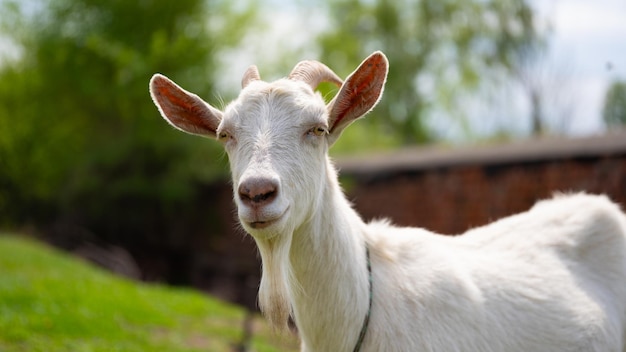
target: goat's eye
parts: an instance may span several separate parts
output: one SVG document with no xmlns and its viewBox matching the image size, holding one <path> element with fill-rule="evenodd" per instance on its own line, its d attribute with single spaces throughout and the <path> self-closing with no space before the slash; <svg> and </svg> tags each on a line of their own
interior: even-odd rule
<svg viewBox="0 0 626 352">
<path fill-rule="evenodd" d="M 324 135 L 328 133 L 328 131 L 325 127 L 321 126 L 317 126 L 309 130 L 308 133 L 311 134 L 318 136 L 320 136 Z"/>
<path fill-rule="evenodd" d="M 218 133 L 218 140 L 221 141 L 225 141 L 230 138 L 230 134 L 224 131 L 222 131 Z"/>
</svg>

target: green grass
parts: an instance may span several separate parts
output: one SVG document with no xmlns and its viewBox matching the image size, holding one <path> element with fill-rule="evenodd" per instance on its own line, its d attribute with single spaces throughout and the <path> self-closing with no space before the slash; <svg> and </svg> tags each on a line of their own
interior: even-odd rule
<svg viewBox="0 0 626 352">
<path fill-rule="evenodd" d="M 0 235 L 0 351 L 94 351 L 233 351 L 233 347 L 241 342 L 245 311 L 241 308 L 189 290 L 133 282 L 112 275 L 75 258 L 23 237 Z M 261 318 L 256 318 L 254 324 L 253 351 L 292 351 L 297 349 L 295 338 L 287 336 L 276 337 L 264 324 Z"/>
</svg>

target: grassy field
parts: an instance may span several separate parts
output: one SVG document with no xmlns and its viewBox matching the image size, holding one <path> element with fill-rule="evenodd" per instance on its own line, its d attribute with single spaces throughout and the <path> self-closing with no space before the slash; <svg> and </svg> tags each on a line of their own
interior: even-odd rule
<svg viewBox="0 0 626 352">
<path fill-rule="evenodd" d="M 0 234 L 0 351 L 6 352 L 21 351 L 93 351 L 233 351 L 242 341 L 245 312 L 242 308 L 214 299 L 190 290 L 132 282 L 112 275 L 75 258 L 28 239 Z M 260 317 L 254 320 L 254 335 L 251 351 L 295 351 L 298 345 L 292 336 L 276 336 L 267 328 Z"/>
</svg>

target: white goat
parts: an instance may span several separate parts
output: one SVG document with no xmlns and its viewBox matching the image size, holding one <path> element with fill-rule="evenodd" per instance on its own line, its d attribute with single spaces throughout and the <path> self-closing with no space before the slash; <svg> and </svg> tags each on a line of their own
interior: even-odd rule
<svg viewBox="0 0 626 352">
<path fill-rule="evenodd" d="M 249 68 L 242 81 L 243 91 L 223 112 L 208 105 L 196 95 L 187 92 L 162 75 L 155 75 L 149 84 L 152 97 L 166 121 L 187 133 L 217 138 L 225 147 L 230 161 L 235 200 L 241 225 L 256 240 L 264 267 L 259 296 L 261 309 L 273 325 L 283 328 L 292 313 L 302 338 L 302 351 L 398 351 L 626 351 L 626 216 L 605 197 L 577 194 L 542 201 L 528 211 L 454 237 L 438 235 L 419 228 L 397 228 L 383 221 L 366 224 L 350 206 L 338 185 L 337 173 L 326 153 L 345 127 L 372 109 L 380 99 L 389 66 L 384 55 L 378 51 L 366 59 L 343 83 L 327 66 L 315 61 L 300 62 L 288 77 L 271 83 L 262 82 L 255 66 Z M 339 93 L 327 107 L 315 89 L 322 80 L 341 85 Z"/>
</svg>

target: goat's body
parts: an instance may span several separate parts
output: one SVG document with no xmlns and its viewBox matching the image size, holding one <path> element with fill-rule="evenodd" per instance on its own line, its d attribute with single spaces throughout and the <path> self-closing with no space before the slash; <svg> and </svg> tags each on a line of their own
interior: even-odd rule
<svg viewBox="0 0 626 352">
<path fill-rule="evenodd" d="M 581 195 L 560 196 L 540 203 L 528 211 L 470 231 L 459 237 L 440 236 L 420 229 L 394 228 L 381 223 L 370 225 L 366 236 L 371 248 L 374 280 L 374 302 L 370 326 L 366 340 L 367 350 L 378 351 L 625 351 L 626 303 L 626 219 L 617 207 L 604 197 Z"/>
<path fill-rule="evenodd" d="M 300 62 L 287 78 L 270 83 L 262 82 L 255 66 L 249 69 L 242 80 L 243 92 L 222 113 L 161 75 L 155 75 L 151 81 L 151 94 L 162 115 L 175 127 L 186 132 L 219 139 L 229 155 L 235 200 L 241 225 L 256 240 L 264 267 L 258 296 L 262 311 L 274 326 L 284 327 L 291 312 L 300 330 L 303 351 L 353 351 L 368 310 L 369 298 L 366 247 L 370 250 L 373 284 L 372 309 L 362 351 L 465 351 L 472 352 L 583 351 L 626 352 L 626 216 L 605 197 L 581 194 L 557 197 L 539 203 L 528 211 L 454 237 L 438 235 L 422 229 L 393 227 L 384 222 L 364 223 L 342 193 L 327 152 L 344 128 L 375 106 L 382 92 L 389 65 L 383 53 L 373 53 L 348 77 L 328 106 L 314 89 L 321 80 L 341 84 L 341 79 L 319 62 Z"/>
</svg>

